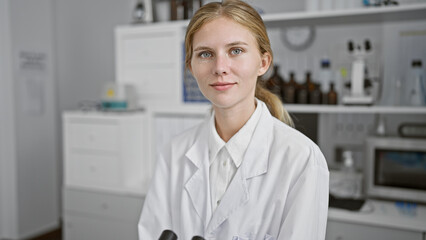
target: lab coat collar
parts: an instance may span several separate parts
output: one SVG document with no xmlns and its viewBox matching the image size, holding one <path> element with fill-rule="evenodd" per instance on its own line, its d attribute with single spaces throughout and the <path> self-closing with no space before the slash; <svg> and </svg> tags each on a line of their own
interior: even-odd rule
<svg viewBox="0 0 426 240">
<path fill-rule="evenodd" d="M 196 211 L 200 218 L 204 223 L 205 228 L 207 227 L 207 223 L 210 221 L 211 215 L 211 202 L 210 197 L 209 174 L 209 166 L 208 133 L 208 119 L 200 127 L 197 135 L 193 144 L 186 153 L 185 155 L 193 164 L 197 168 L 191 168 L 192 175 L 185 185 L 185 188 L 188 193 L 194 207 Z"/>
<path fill-rule="evenodd" d="M 263 102 L 258 101 L 258 103 L 263 104 L 262 109 L 261 116 L 254 132 L 253 137 L 249 145 L 245 154 L 244 159 L 240 167 L 237 171 L 235 175 L 215 212 L 214 212 L 206 230 L 206 234 L 213 234 L 215 230 L 239 208 L 246 204 L 249 200 L 249 193 L 247 180 L 249 179 L 266 173 L 268 168 L 269 149 L 271 138 L 273 131 L 273 119 L 266 106 Z"/>
</svg>

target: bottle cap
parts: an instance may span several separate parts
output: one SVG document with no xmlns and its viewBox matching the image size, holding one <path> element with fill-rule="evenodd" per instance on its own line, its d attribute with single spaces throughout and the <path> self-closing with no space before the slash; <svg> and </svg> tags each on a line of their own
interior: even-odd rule
<svg viewBox="0 0 426 240">
<path fill-rule="evenodd" d="M 329 59 L 322 59 L 321 62 L 321 68 L 329 68 L 331 64 Z"/>
</svg>

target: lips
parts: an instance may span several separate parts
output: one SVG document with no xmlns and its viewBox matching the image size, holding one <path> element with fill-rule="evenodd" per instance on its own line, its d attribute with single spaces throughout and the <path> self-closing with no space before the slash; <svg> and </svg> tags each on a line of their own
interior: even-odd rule
<svg viewBox="0 0 426 240">
<path fill-rule="evenodd" d="M 228 89 L 234 86 L 237 83 L 221 82 L 215 82 L 217 83 L 210 84 L 210 86 L 219 91 L 223 91 Z"/>
</svg>

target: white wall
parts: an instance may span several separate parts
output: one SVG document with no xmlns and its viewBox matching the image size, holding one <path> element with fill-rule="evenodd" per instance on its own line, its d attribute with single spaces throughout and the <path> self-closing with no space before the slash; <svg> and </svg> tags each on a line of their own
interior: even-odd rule
<svg viewBox="0 0 426 240">
<path fill-rule="evenodd" d="M 0 160 L 1 167 L 0 200 L 1 238 L 12 239 L 21 239 L 30 237 L 59 226 L 59 210 L 58 164 L 59 160 L 57 153 L 58 146 L 57 136 L 56 105 L 54 69 L 53 7 L 53 0 L 38 0 L 34 1 L 14 0 L 1 0 L 0 25 L 1 86 L 0 90 L 2 106 L 0 126 Z"/>
<path fill-rule="evenodd" d="M 2 104 L 2 110 L 0 113 L 0 239 L 17 234 L 17 212 L 16 201 L 17 197 L 16 188 L 16 181 L 12 181 L 16 178 L 15 163 L 14 132 L 14 107 L 13 95 L 10 89 L 13 89 L 13 82 L 11 74 L 11 58 L 10 25 L 9 0 L 0 0 L 0 87 L 0 101 Z"/>
<path fill-rule="evenodd" d="M 15 98 L 16 104 L 15 108 L 16 124 L 16 145 L 17 149 L 16 156 L 17 171 L 18 201 L 19 209 L 18 213 L 19 231 L 22 236 L 27 236 L 57 226 L 59 222 L 59 200 L 57 168 L 59 160 L 57 153 L 58 144 L 57 143 L 56 104 L 54 70 L 54 55 L 53 48 L 54 44 L 53 31 L 53 0 L 38 0 L 34 1 L 12 0 L 11 7 L 13 70 L 13 76 L 15 84 Z M 43 66 L 38 70 L 33 70 L 32 67 L 23 68 L 21 55 L 25 53 L 44 56 L 40 62 Z M 33 81 L 37 81 L 36 86 Z M 33 83 L 28 85 L 29 81 Z"/>
<path fill-rule="evenodd" d="M 57 68 L 59 107 L 60 111 L 65 110 L 76 109 L 81 101 L 88 100 L 95 101 L 100 99 L 102 87 L 104 83 L 114 81 L 114 70 L 115 66 L 114 53 L 114 26 L 128 24 L 131 22 L 131 13 L 136 1 L 132 0 L 55 0 Z"/>
</svg>

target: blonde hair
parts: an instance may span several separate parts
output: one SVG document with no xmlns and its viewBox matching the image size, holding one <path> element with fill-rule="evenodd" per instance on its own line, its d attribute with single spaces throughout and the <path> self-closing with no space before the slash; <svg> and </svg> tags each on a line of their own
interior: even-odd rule
<svg viewBox="0 0 426 240">
<path fill-rule="evenodd" d="M 193 38 L 196 32 L 205 24 L 220 17 L 226 17 L 249 29 L 257 41 L 260 54 L 270 53 L 271 59 L 271 66 L 272 64 L 273 54 L 265 26 L 262 19 L 256 10 L 252 8 L 249 4 L 239 0 L 225 0 L 222 2 L 211 2 L 201 7 L 193 16 L 187 28 L 185 39 L 185 67 L 190 68 L 193 51 Z M 262 85 L 261 80 L 258 79 L 255 92 L 255 96 L 266 104 L 272 115 L 290 126 L 295 126 L 288 112 L 285 110 L 281 101 L 277 96 L 268 90 Z"/>
</svg>

